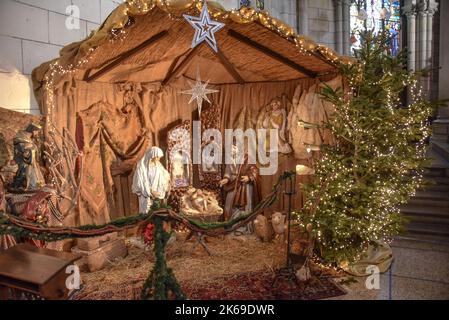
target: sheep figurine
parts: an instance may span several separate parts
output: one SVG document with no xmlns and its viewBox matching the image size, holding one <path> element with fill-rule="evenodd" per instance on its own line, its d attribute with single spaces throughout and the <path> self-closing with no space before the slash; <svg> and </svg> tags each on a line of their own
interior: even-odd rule
<svg viewBox="0 0 449 320">
<path fill-rule="evenodd" d="M 287 227 L 286 216 L 280 212 L 276 212 L 272 215 L 271 224 L 272 222 L 272 227 L 275 233 L 275 239 L 279 240 L 280 242 L 284 242 L 286 239 L 286 234 L 288 229 Z"/>
<path fill-rule="evenodd" d="M 273 232 L 272 226 L 269 224 L 267 219 L 264 215 L 260 214 L 255 219 L 253 223 L 254 227 L 255 234 L 256 234 L 258 238 L 260 238 L 262 242 L 268 242 L 272 240 Z"/>
<path fill-rule="evenodd" d="M 304 265 L 296 271 L 295 275 L 298 282 L 305 282 L 311 279 L 311 274 L 309 266 L 306 264 Z"/>
</svg>

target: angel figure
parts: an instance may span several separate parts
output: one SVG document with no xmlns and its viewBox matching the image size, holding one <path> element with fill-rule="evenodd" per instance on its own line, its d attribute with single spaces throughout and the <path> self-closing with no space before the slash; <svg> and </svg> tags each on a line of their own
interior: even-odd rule
<svg viewBox="0 0 449 320">
<path fill-rule="evenodd" d="M 288 109 L 291 104 L 284 94 L 281 98 L 277 97 L 275 98 L 266 106 L 260 111 L 258 116 L 256 125 L 257 129 L 266 129 L 267 131 L 268 137 L 265 144 L 265 149 L 267 153 L 276 151 L 283 154 L 288 154 L 292 152 L 292 149 L 288 141 L 287 127 Z M 278 131 L 278 146 L 270 146 L 269 143 L 270 139 L 269 136 L 270 132 L 269 131 L 270 129 L 274 129 Z"/>
</svg>

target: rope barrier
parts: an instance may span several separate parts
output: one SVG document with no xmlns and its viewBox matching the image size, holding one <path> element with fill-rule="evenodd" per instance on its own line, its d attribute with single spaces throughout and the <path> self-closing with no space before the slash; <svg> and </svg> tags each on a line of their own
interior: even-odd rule
<svg viewBox="0 0 449 320">
<path fill-rule="evenodd" d="M 169 292 L 173 293 L 175 299 L 186 299 L 185 295 L 176 279 L 172 269 L 168 267 L 165 257 L 165 248 L 171 234 L 163 229 L 163 221 L 176 221 L 181 223 L 191 230 L 210 236 L 218 236 L 230 233 L 253 220 L 265 209 L 273 204 L 282 188 L 282 181 L 291 178 L 294 172 L 285 172 L 278 180 L 273 189 L 251 212 L 244 214 L 238 218 L 223 222 L 205 223 L 176 212 L 169 207 L 163 207 L 158 204 L 151 208 L 148 214 L 142 214 L 121 218 L 102 225 L 86 225 L 78 227 L 49 227 L 42 224 L 35 223 L 20 217 L 0 212 L 0 235 L 8 234 L 20 238 L 30 238 L 49 242 L 72 238 L 79 238 L 99 236 L 109 233 L 121 231 L 152 222 L 155 226 L 154 245 L 153 249 L 156 259 L 155 263 L 143 286 L 141 294 L 141 299 L 159 299 L 166 300 L 169 296 Z"/>
<path fill-rule="evenodd" d="M 252 212 L 243 215 L 235 219 L 223 222 L 206 223 L 189 217 L 181 213 L 176 212 L 167 207 L 162 207 L 152 208 L 148 214 L 142 214 L 131 216 L 121 218 L 102 225 L 87 225 L 76 227 L 49 227 L 42 224 L 35 223 L 20 217 L 0 212 L 0 234 L 10 234 L 14 236 L 25 237 L 48 241 L 57 241 L 68 238 L 80 238 L 100 236 L 110 233 L 123 231 L 150 222 L 155 215 L 160 216 L 168 216 L 173 220 L 183 224 L 190 230 L 214 237 L 230 233 L 253 220 L 264 210 L 272 205 L 277 198 L 278 193 L 281 191 L 282 181 L 290 177 L 295 173 L 289 172 L 285 172 L 278 180 L 273 189 L 256 207 Z"/>
</svg>

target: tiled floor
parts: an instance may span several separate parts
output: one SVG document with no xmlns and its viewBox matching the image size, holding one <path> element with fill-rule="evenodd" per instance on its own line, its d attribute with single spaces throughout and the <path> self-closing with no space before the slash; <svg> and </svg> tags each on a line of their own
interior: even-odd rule
<svg viewBox="0 0 449 320">
<path fill-rule="evenodd" d="M 342 299 L 346 300 L 351 299 L 401 300 L 412 299 L 438 299 L 449 300 L 449 244 L 443 244 L 413 241 L 401 239 L 402 240 L 395 240 L 392 245 L 394 257 L 393 265 L 387 273 L 380 275 L 380 289 L 367 290 L 365 283 L 366 278 L 356 278 L 357 283 L 351 284 L 346 287 L 348 294 L 336 299 Z"/>
</svg>

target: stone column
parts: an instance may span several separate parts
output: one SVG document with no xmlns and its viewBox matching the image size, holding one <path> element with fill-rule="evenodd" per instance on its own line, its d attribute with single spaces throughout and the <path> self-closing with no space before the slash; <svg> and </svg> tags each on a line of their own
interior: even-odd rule
<svg viewBox="0 0 449 320">
<path fill-rule="evenodd" d="M 433 17 L 435 13 L 438 8 L 438 3 L 435 2 L 435 0 L 424 0 L 418 5 L 419 27 L 418 33 L 419 37 L 419 58 L 417 70 L 432 69 L 433 65 L 433 59 L 432 55 L 433 51 Z M 432 72 L 430 72 L 428 77 L 422 77 L 421 82 L 423 89 L 430 98 L 431 91 L 431 82 Z"/>
<path fill-rule="evenodd" d="M 434 16 L 436 12 L 438 9 L 438 3 L 437 3 L 433 0 L 429 0 L 429 2 L 427 10 L 427 31 L 426 60 L 428 64 L 428 66 L 432 66 L 433 64 L 432 58 L 433 54 L 433 28 Z"/>
<path fill-rule="evenodd" d="M 343 54 L 343 15 L 342 0 L 333 0 L 334 7 L 335 13 L 335 34 L 336 50 L 339 54 Z"/>
<path fill-rule="evenodd" d="M 344 55 L 350 55 L 350 31 L 351 33 L 350 26 L 350 0 L 342 0 L 342 41 L 343 49 L 342 51 Z"/>
<path fill-rule="evenodd" d="M 297 19 L 298 33 L 300 34 L 307 35 L 308 33 L 308 0 L 298 0 L 296 1 L 297 15 Z"/>
<path fill-rule="evenodd" d="M 403 7 L 403 11 L 407 19 L 407 42 L 406 46 L 408 51 L 408 71 L 412 71 L 416 70 L 416 10 L 415 6 L 411 3 L 407 4 L 409 5 Z"/>
<path fill-rule="evenodd" d="M 419 18 L 419 59 L 418 57 L 419 63 L 419 69 L 421 70 L 426 68 L 428 64 L 427 60 L 427 19 L 428 15 L 427 11 L 423 10 L 420 10 L 418 14 Z"/>
</svg>

